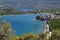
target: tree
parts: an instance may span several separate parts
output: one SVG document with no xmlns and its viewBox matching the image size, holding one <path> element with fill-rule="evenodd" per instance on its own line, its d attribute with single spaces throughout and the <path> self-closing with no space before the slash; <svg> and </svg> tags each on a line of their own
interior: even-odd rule
<svg viewBox="0 0 60 40">
<path fill-rule="evenodd" d="M 10 40 L 11 34 L 12 36 L 12 29 L 10 23 L 5 21 L 4 19 L 1 23 L 0 21 L 0 40 Z"/>
<path fill-rule="evenodd" d="M 53 30 L 52 33 L 52 35 L 50 39 L 48 40 L 60 40 L 60 30 Z"/>
<path fill-rule="evenodd" d="M 60 30 L 60 20 L 56 19 L 58 20 L 53 20 L 49 21 L 49 24 L 50 28 L 54 29 L 57 30 L 55 29 L 59 30 Z"/>
<path fill-rule="evenodd" d="M 33 33 L 28 33 L 30 34 L 25 34 L 20 36 L 19 39 L 20 40 L 37 40 L 37 35 L 36 35 Z"/>
</svg>

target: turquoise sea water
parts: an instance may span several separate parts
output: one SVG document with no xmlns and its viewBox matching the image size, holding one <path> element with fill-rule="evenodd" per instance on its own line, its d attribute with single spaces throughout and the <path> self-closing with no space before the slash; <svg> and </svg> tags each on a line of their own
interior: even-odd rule
<svg viewBox="0 0 60 40">
<path fill-rule="evenodd" d="M 19 36 L 19 35 L 28 33 L 32 32 L 36 34 L 39 34 L 43 31 L 46 24 L 47 23 L 45 23 L 41 21 L 36 21 L 34 18 L 39 14 L 24 14 L 22 15 L 18 15 L 8 16 L 4 16 L 0 17 L 0 22 L 2 20 L 6 20 L 11 23 L 12 29 L 14 29 L 16 31 L 16 35 Z"/>
</svg>

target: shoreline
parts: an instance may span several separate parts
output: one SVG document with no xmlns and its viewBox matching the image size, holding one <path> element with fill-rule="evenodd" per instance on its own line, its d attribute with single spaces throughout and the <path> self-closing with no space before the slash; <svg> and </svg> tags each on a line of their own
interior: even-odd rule
<svg viewBox="0 0 60 40">
<path fill-rule="evenodd" d="M 7 14 L 0 15 L 1 16 L 8 16 L 19 15 L 29 14 L 30 13 L 26 13 L 22 14 L 9 14 L 5 15 Z M 32 14 L 34 14 L 33 12 Z"/>
<path fill-rule="evenodd" d="M 11 15 L 7 14 L 9 15 L 0 15 L 0 17 L 3 16 L 9 16 L 20 15 L 26 15 L 24 14 L 9 14 Z M 39 14 L 52 14 L 50 13 L 36 13 Z M 33 12 L 33 14 L 34 14 L 34 13 Z"/>
<path fill-rule="evenodd" d="M 8 16 L 19 15 L 24 15 L 22 14 L 10 14 L 4 15 L 5 14 L 1 15 L 0 14 L 0 18 L 2 16 Z M 49 14 L 49 15 L 54 13 L 35 13 L 38 14 L 47 14 L 45 15 Z M 23 13 L 26 14 L 36 14 L 34 13 Z"/>
</svg>

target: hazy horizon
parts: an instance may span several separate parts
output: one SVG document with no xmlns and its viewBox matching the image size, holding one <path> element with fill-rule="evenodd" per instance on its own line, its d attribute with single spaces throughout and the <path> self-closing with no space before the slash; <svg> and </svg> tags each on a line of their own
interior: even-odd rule
<svg viewBox="0 0 60 40">
<path fill-rule="evenodd" d="M 60 8 L 60 0 L 0 0 L 0 7 L 7 5 L 6 6 L 8 5 L 16 8 L 32 8 L 30 9 L 39 8 L 37 9 L 42 8 Z"/>
</svg>

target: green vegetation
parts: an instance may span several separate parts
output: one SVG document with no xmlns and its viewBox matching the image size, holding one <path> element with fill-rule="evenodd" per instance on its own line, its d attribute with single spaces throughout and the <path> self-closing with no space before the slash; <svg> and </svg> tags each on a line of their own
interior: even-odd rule
<svg viewBox="0 0 60 40">
<path fill-rule="evenodd" d="M 7 7 L 9 8 L 5 8 L 1 10 L 0 11 L 0 15 L 10 15 L 23 14 L 31 14 L 44 13 L 54 13 L 59 15 L 60 13 L 60 9 L 56 8 L 57 9 L 52 8 L 48 9 L 34 9 L 30 11 L 21 11 L 11 8 Z"/>
<path fill-rule="evenodd" d="M 49 25 L 53 30 L 57 30 L 55 29 L 60 30 L 60 20 L 52 20 L 50 22 L 49 20 Z"/>
<path fill-rule="evenodd" d="M 52 35 L 50 39 L 48 40 L 60 40 L 60 30 L 53 30 L 52 33 Z"/>
<path fill-rule="evenodd" d="M 30 34 L 24 34 L 19 37 L 19 40 L 37 40 L 37 38 L 38 36 L 33 33 L 28 33 Z"/>
<path fill-rule="evenodd" d="M 60 13 L 60 9 L 56 8 L 50 8 L 42 9 L 44 8 L 40 9 L 35 9 L 31 11 L 27 11 L 27 13 L 36 13 L 34 14 L 39 13 L 54 13 L 59 15 Z"/>
<path fill-rule="evenodd" d="M 17 36 L 15 36 L 13 31 L 12 30 L 10 23 L 5 21 L 4 19 L 1 23 L 0 21 L 0 40 L 13 40 L 18 39 Z"/>
<path fill-rule="evenodd" d="M 20 11 L 9 9 L 2 9 L 4 10 L 0 11 L 0 15 L 14 15 L 18 14 L 22 14 L 25 13 Z"/>
<path fill-rule="evenodd" d="M 60 20 L 51 20 L 50 22 L 49 20 L 49 24 L 52 29 L 52 35 L 50 39 L 51 40 L 60 40 Z"/>
</svg>

